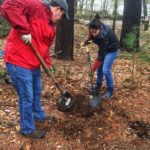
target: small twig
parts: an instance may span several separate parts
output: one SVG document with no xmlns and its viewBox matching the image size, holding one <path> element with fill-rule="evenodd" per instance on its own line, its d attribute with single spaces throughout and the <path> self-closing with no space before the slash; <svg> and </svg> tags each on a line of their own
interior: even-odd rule
<svg viewBox="0 0 150 150">
<path fill-rule="evenodd" d="M 9 107 L 14 107 L 18 105 L 14 104 L 10 104 L 0 103 L 0 107 L 4 107 L 2 106 Z"/>
<path fill-rule="evenodd" d="M 118 146 L 116 145 L 114 145 L 109 149 L 112 150 L 116 147 Z"/>
<path fill-rule="evenodd" d="M 50 55 L 51 57 L 61 53 L 62 51 L 63 50 L 59 50 L 59 51 Z"/>
</svg>

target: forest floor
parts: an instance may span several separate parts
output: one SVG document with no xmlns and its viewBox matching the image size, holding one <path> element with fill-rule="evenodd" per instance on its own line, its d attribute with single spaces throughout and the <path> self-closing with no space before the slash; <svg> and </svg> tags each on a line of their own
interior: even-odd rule
<svg viewBox="0 0 150 150">
<path fill-rule="evenodd" d="M 88 105 L 89 99 L 89 95 L 86 88 L 89 84 L 86 61 L 86 53 L 81 51 L 79 45 L 86 37 L 87 30 L 85 26 L 76 24 L 75 27 L 75 42 L 74 61 L 64 61 L 53 58 L 52 62 L 57 68 L 54 74 L 57 80 L 63 88 L 67 90 L 72 94 L 75 104 L 74 109 L 70 112 L 62 112 L 58 111 L 56 103 L 58 101 L 59 93 L 52 82 L 42 70 L 42 78 L 43 85 L 42 98 L 42 102 L 44 110 L 48 114 L 54 115 L 55 119 L 50 123 L 36 123 L 37 129 L 46 130 L 47 132 L 45 139 L 38 140 L 24 137 L 18 133 L 19 129 L 19 123 L 18 100 L 16 93 L 12 85 L 4 83 L 0 78 L 0 150 L 149 150 L 150 148 L 150 65 L 147 63 L 143 63 L 139 57 L 137 57 L 135 67 L 135 78 L 136 84 L 133 86 L 125 86 L 124 82 L 131 76 L 132 60 L 128 55 L 120 55 L 115 62 L 113 68 L 113 74 L 115 82 L 115 92 L 113 97 L 114 98 L 102 101 L 98 110 L 94 112 L 90 112 L 90 109 Z M 4 49 L 6 39 L 0 40 L 0 49 Z M 0 59 L 0 69 L 6 69 L 2 58 Z M 93 61 L 96 56 L 96 51 L 92 51 L 92 55 Z M 101 92 L 105 91 L 105 81 Z M 144 42 L 147 39 L 144 39 L 140 42 Z M 150 45 L 146 48 L 149 49 Z"/>
</svg>

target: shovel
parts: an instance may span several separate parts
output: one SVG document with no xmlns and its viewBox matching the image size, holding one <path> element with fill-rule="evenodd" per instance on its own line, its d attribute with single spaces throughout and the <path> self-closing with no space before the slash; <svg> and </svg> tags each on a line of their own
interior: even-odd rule
<svg viewBox="0 0 150 150">
<path fill-rule="evenodd" d="M 100 102 L 101 98 L 99 93 L 98 93 L 94 90 L 93 81 L 93 76 L 91 75 L 92 69 L 91 61 L 90 50 L 92 47 L 92 41 L 89 41 L 88 45 L 84 46 L 81 46 L 82 50 L 84 48 L 86 48 L 87 57 L 87 61 L 89 73 L 89 77 L 92 90 L 92 92 L 90 94 L 89 104 L 92 109 L 95 109 L 99 107 Z"/>
<path fill-rule="evenodd" d="M 90 84 L 91 84 L 92 92 L 90 94 L 90 98 L 89 103 L 91 108 L 94 109 L 99 107 L 100 101 L 100 94 L 94 90 L 93 81 L 93 76 L 91 74 L 92 70 L 91 63 L 91 59 L 90 54 L 91 53 L 87 52 L 87 60 L 89 72 Z"/>
<path fill-rule="evenodd" d="M 73 101 L 69 92 L 65 91 L 63 91 L 63 90 L 59 85 L 54 77 L 51 73 L 48 67 L 41 56 L 40 55 L 39 53 L 32 44 L 29 44 L 29 45 L 40 62 L 44 69 L 47 74 L 47 76 L 51 78 L 53 82 L 59 91 L 61 95 L 58 100 L 58 109 L 61 111 L 68 111 L 72 109 L 74 105 Z"/>
</svg>

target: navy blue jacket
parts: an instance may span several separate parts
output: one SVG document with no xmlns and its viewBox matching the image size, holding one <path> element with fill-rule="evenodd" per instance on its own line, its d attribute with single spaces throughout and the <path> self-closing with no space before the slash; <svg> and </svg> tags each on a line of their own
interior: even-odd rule
<svg viewBox="0 0 150 150">
<path fill-rule="evenodd" d="M 119 42 L 116 36 L 112 31 L 108 25 L 102 24 L 101 28 L 100 29 L 100 34 L 96 37 L 91 37 L 93 36 L 89 37 L 89 39 L 85 42 L 92 40 L 94 44 L 95 42 L 96 46 L 97 44 L 99 48 L 97 59 L 98 60 L 103 61 L 105 57 L 106 54 L 112 52 L 116 52 L 119 48 Z"/>
</svg>

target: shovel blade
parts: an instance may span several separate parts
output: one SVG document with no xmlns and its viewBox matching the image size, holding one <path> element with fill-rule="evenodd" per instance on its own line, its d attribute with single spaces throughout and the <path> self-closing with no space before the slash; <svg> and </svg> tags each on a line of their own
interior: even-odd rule
<svg viewBox="0 0 150 150">
<path fill-rule="evenodd" d="M 95 95 L 90 95 L 90 98 L 89 103 L 91 108 L 93 109 L 98 108 L 100 104 L 101 98 L 99 94 Z"/>
<path fill-rule="evenodd" d="M 64 92 L 62 96 L 59 98 L 58 102 L 57 106 L 58 104 L 58 110 L 61 111 L 65 112 L 66 111 L 71 111 L 73 109 L 74 103 L 71 97 L 70 93 L 66 92 Z"/>
</svg>

